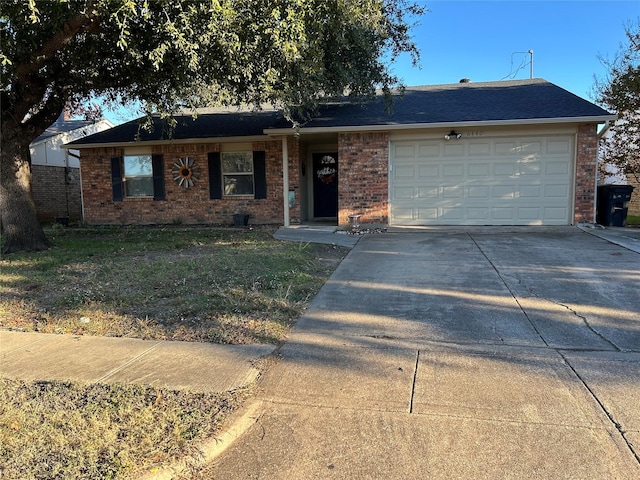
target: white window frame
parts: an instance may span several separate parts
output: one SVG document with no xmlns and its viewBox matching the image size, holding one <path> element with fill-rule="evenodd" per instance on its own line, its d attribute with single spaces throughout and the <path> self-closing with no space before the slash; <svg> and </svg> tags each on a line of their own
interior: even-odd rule
<svg viewBox="0 0 640 480">
<path fill-rule="evenodd" d="M 123 157 L 122 162 L 122 169 L 123 193 L 125 198 L 153 198 L 154 194 L 153 171 L 152 154 L 147 152 L 141 153 L 126 152 Z M 149 174 L 127 174 L 127 159 L 141 158 L 139 157 L 144 157 L 148 160 L 149 170 Z M 140 180 L 146 180 L 150 186 L 150 191 L 139 194 L 131 194 L 129 186 Z"/>
<path fill-rule="evenodd" d="M 222 151 L 220 154 L 221 161 L 222 181 L 222 188 L 223 196 L 232 197 L 253 197 L 255 194 L 255 175 L 253 161 L 253 151 Z M 242 155 L 249 163 L 250 167 L 250 171 L 239 171 L 225 170 L 225 157 L 229 158 L 238 155 Z M 235 177 L 250 177 L 251 191 L 252 192 L 234 193 L 233 184 L 230 180 Z"/>
</svg>

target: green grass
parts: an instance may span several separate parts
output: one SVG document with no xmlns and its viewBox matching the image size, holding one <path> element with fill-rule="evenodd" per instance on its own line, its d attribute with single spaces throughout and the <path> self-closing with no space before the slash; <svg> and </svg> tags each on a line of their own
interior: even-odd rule
<svg viewBox="0 0 640 480">
<path fill-rule="evenodd" d="M 640 226 L 640 215 L 627 215 L 626 224 L 628 226 Z"/>
<path fill-rule="evenodd" d="M 52 229 L 47 234 L 56 246 L 45 252 L 8 255 L 0 261 L 0 327 L 51 333 L 64 333 L 245 344 L 259 342 L 277 343 L 283 340 L 288 329 L 326 280 L 346 251 L 332 246 L 278 242 L 272 238 L 273 230 L 268 228 L 247 229 L 108 227 L 84 229 Z"/>
<path fill-rule="evenodd" d="M 162 228 L 118 227 L 46 230 L 48 237 L 56 246 L 44 252 L 7 255 L 0 260 L 0 328 L 31 331 L 227 343 L 283 342 L 289 329 L 348 251 L 328 245 L 300 244 L 273 240 L 273 228 L 237 229 L 194 228 L 175 226 Z M 32 479 L 59 478 L 90 479 L 129 478 L 197 451 L 198 442 L 215 435 L 227 415 L 239 406 L 249 390 L 208 394 L 169 391 L 142 385 L 86 385 L 62 382 L 24 382 L 0 378 L 0 479 Z"/>
</svg>

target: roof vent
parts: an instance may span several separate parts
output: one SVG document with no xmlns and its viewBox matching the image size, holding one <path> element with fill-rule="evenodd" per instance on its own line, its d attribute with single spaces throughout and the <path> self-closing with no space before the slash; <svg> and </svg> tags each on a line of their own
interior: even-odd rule
<svg viewBox="0 0 640 480">
<path fill-rule="evenodd" d="M 468 78 L 463 78 L 458 82 L 461 83 L 471 83 L 471 80 Z"/>
</svg>

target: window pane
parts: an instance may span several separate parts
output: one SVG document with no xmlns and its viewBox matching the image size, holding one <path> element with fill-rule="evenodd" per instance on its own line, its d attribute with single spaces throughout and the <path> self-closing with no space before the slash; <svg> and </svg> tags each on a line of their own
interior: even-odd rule
<svg viewBox="0 0 640 480">
<path fill-rule="evenodd" d="M 153 177 L 130 177 L 125 179 L 124 186 L 125 184 L 125 195 L 128 197 L 142 197 L 153 196 L 154 192 L 153 185 Z"/>
<path fill-rule="evenodd" d="M 224 195 L 253 195 L 254 191 L 253 179 L 253 175 L 224 175 Z"/>
<path fill-rule="evenodd" d="M 152 155 L 133 155 L 124 157 L 124 170 L 123 174 L 124 178 L 125 196 L 130 197 L 153 197 L 154 194 L 153 179 Z"/>
<path fill-rule="evenodd" d="M 253 172 L 253 156 L 252 152 L 222 152 L 221 156 L 223 173 L 234 173 Z"/>
<path fill-rule="evenodd" d="M 135 156 L 124 156 L 124 177 L 137 176 L 152 176 L 152 159 L 151 155 L 139 155 Z"/>
</svg>

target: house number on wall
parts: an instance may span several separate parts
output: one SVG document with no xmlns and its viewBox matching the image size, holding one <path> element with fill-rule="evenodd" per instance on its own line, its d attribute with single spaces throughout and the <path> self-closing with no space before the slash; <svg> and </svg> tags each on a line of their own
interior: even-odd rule
<svg viewBox="0 0 640 480">
<path fill-rule="evenodd" d="M 195 181 L 199 180 L 199 168 L 193 159 L 187 157 L 180 158 L 173 164 L 175 168 L 172 171 L 174 178 L 178 185 L 187 188 L 193 187 Z"/>
</svg>

